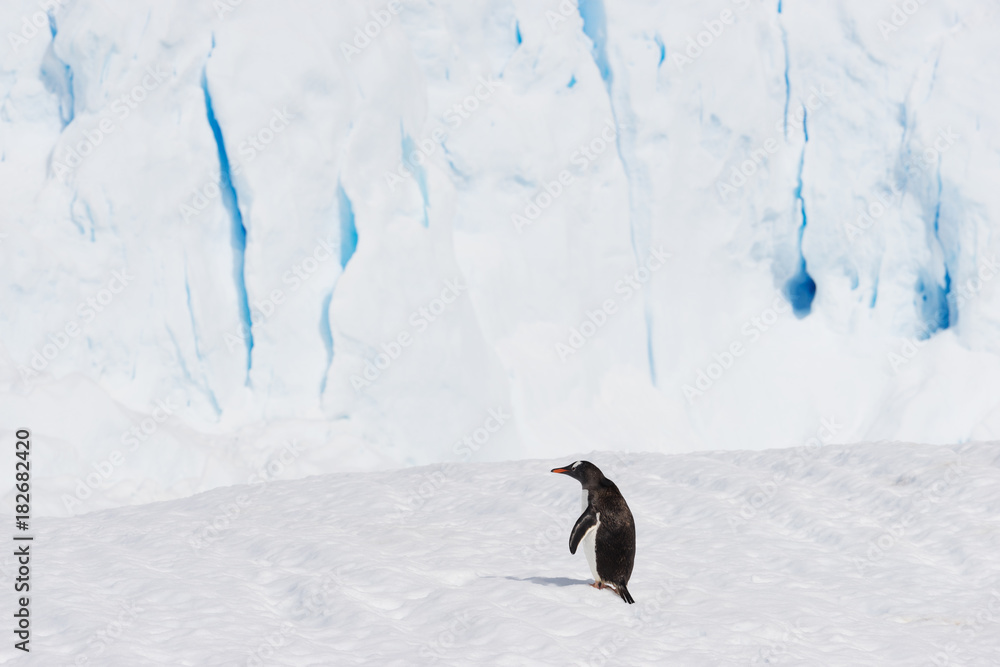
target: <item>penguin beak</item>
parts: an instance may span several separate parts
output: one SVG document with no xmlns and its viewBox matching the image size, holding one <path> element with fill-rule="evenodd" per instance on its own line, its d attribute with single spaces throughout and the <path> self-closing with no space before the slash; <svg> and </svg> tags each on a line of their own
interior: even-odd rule
<svg viewBox="0 0 1000 667">
<path fill-rule="evenodd" d="M 557 468 L 550 471 L 553 473 L 567 473 L 569 469 L 565 468 Z"/>
</svg>

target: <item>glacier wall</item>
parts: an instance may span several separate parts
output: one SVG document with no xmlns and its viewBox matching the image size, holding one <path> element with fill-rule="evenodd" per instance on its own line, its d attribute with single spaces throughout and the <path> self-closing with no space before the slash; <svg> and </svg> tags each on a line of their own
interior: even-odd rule
<svg viewBox="0 0 1000 667">
<path fill-rule="evenodd" d="M 34 430 L 40 508 L 58 515 L 185 495 L 223 484 L 439 461 L 561 455 L 598 449 L 676 451 L 790 446 L 817 436 L 844 442 L 890 439 L 937 443 L 1000 438 L 1000 299 L 996 231 L 1000 222 L 1000 120 L 993 76 L 1000 68 L 997 2 L 811 3 L 799 1 L 503 0 L 319 2 L 12 0 L 0 12 L 0 296 L 0 428 Z"/>
</svg>

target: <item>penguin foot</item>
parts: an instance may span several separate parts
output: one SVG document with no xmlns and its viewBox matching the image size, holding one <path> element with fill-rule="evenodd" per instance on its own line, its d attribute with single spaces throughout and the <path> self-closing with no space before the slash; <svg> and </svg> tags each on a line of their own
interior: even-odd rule
<svg viewBox="0 0 1000 667">
<path fill-rule="evenodd" d="M 608 590 L 614 594 L 621 596 L 621 594 L 616 587 L 609 583 L 601 582 L 595 582 L 591 584 L 591 587 L 600 590 L 604 589 Z"/>
</svg>

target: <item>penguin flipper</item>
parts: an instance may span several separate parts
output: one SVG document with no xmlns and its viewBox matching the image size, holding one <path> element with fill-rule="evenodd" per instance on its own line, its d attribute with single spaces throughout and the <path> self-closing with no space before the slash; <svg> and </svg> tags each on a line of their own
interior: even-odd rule
<svg viewBox="0 0 1000 667">
<path fill-rule="evenodd" d="M 588 532 L 596 527 L 598 521 L 596 513 L 591 505 L 584 512 L 578 519 L 571 532 L 569 546 L 571 554 L 575 554 L 580 543 Z"/>
</svg>

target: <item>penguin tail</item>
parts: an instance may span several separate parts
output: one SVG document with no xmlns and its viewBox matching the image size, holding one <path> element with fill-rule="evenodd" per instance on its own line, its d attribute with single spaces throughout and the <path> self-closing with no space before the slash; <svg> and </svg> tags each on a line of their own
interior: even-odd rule
<svg viewBox="0 0 1000 667">
<path fill-rule="evenodd" d="M 615 590 L 624 601 L 629 604 L 634 604 L 635 602 L 628 590 L 625 584 L 619 584 L 615 585 Z"/>
</svg>

